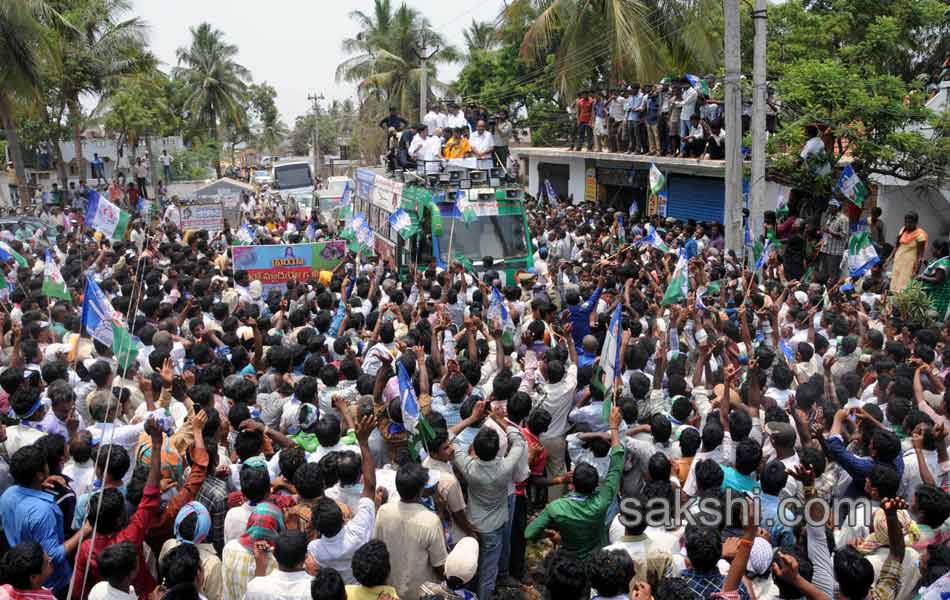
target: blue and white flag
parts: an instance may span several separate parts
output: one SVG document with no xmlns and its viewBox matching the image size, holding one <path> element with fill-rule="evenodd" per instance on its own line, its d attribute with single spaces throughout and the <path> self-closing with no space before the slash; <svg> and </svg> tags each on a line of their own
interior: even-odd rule
<svg viewBox="0 0 950 600">
<path fill-rule="evenodd" d="M 513 333 L 515 329 L 513 321 L 504 299 L 499 290 L 493 287 L 491 295 L 490 304 L 486 312 L 486 317 L 491 321 L 497 318 L 499 320 L 504 340 L 510 342 L 513 338 Z"/>
<path fill-rule="evenodd" d="M 637 215 L 639 211 L 639 207 L 637 202 L 634 198 L 634 201 L 633 199 L 629 208 L 629 213 L 632 217 Z"/>
<path fill-rule="evenodd" d="M 356 231 L 356 241 L 362 245 L 368 247 L 373 247 L 374 237 L 373 232 L 368 225 L 369 224 L 364 223 L 363 227 L 362 227 Z"/>
<path fill-rule="evenodd" d="M 544 182 L 546 195 L 549 201 L 559 202 L 559 198 L 553 186 L 549 180 L 545 178 Z"/>
<path fill-rule="evenodd" d="M 848 264 L 849 276 L 855 279 L 860 278 L 881 261 L 870 239 L 869 233 L 865 231 L 855 234 L 850 237 L 848 250 Z"/>
<path fill-rule="evenodd" d="M 306 235 L 309 240 L 312 240 L 316 238 L 316 234 L 317 228 L 315 222 L 311 220 L 308 225 L 306 232 Z"/>
<path fill-rule="evenodd" d="M 252 245 L 255 239 L 255 233 L 249 224 L 245 223 L 239 230 L 235 237 L 244 245 Z"/>
<path fill-rule="evenodd" d="M 363 228 L 364 225 L 366 225 L 366 221 L 365 217 L 363 213 L 356 213 L 352 218 L 349 224 L 349 228 L 356 232 Z"/>
<path fill-rule="evenodd" d="M 411 378 L 401 360 L 395 360 L 396 364 L 400 397 L 400 402 L 404 429 L 411 434 L 416 433 L 421 416 Z"/>
<path fill-rule="evenodd" d="M 626 236 L 624 221 L 622 214 L 618 214 L 617 217 L 618 233 L 618 237 L 621 244 L 625 243 L 625 234 Z"/>
<path fill-rule="evenodd" d="M 640 239 L 637 243 L 638 245 L 645 244 L 658 249 L 666 253 L 671 253 L 675 251 L 669 248 L 656 231 L 656 230 L 651 224 L 646 226 L 647 235 Z"/>
<path fill-rule="evenodd" d="M 347 181 L 345 185 L 342 193 L 340 198 L 338 207 L 343 208 L 349 205 L 352 199 L 351 195 L 352 193 L 350 189 L 349 181 Z"/>
<path fill-rule="evenodd" d="M 398 208 L 389 218 L 389 222 L 392 228 L 395 229 L 401 238 L 407 239 L 418 233 L 418 226 L 413 224 L 410 214 L 402 208 Z"/>
<path fill-rule="evenodd" d="M 601 385 L 604 390 L 603 417 L 606 422 L 613 405 L 612 401 L 615 381 L 622 371 L 621 351 L 622 343 L 622 329 L 621 308 L 619 304 L 614 310 L 604 341 L 599 362 L 599 368 L 602 374 Z"/>
<path fill-rule="evenodd" d="M 766 242 L 762 249 L 761 255 L 758 258 L 755 264 L 754 271 L 759 271 L 764 265 L 772 249 L 772 242 L 770 238 L 765 241 Z"/>
<path fill-rule="evenodd" d="M 743 245 L 750 248 L 754 247 L 754 239 L 751 230 L 751 228 L 748 217 L 747 219 L 746 217 L 744 225 L 744 234 Z"/>
</svg>

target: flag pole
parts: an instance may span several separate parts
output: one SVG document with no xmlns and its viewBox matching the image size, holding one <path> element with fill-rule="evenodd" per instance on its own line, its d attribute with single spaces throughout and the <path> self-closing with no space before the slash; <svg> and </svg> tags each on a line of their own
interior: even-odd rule
<svg viewBox="0 0 950 600">
<path fill-rule="evenodd" d="M 456 220 L 453 216 L 450 226 L 450 231 L 448 240 L 447 257 L 447 271 L 451 272 L 452 260 L 453 257 L 452 250 L 454 231 L 457 218 Z"/>
</svg>

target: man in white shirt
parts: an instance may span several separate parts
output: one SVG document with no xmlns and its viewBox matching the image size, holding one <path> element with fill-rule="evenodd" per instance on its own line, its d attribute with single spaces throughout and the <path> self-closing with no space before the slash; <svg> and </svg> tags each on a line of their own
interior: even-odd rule
<svg viewBox="0 0 950 600">
<path fill-rule="evenodd" d="M 436 112 L 438 120 L 438 127 L 444 130 L 448 125 L 449 116 L 446 111 L 443 105 L 439 104 L 436 109 Z"/>
<path fill-rule="evenodd" d="M 439 161 L 441 158 L 441 140 L 436 137 L 428 135 L 428 128 L 424 123 L 420 128 L 410 144 L 409 151 L 410 156 L 416 160 L 426 163 Z"/>
<path fill-rule="evenodd" d="M 477 158 L 490 158 L 492 155 L 494 143 L 492 134 L 486 130 L 485 121 L 479 120 L 476 126 L 476 131 L 470 135 L 470 144 L 473 152 Z"/>
<path fill-rule="evenodd" d="M 309 600 L 311 596 L 311 577 L 304 568 L 307 552 L 307 535 L 300 531 L 285 531 L 276 538 L 273 550 L 273 555 L 278 567 L 267 575 L 251 579 L 247 585 L 244 600 Z"/>
<path fill-rule="evenodd" d="M 441 128 L 438 115 L 435 109 L 435 107 L 431 107 L 428 111 L 423 118 L 423 123 L 425 124 L 429 131 L 433 132 L 437 129 Z"/>
<path fill-rule="evenodd" d="M 831 165 L 826 161 L 819 161 L 817 157 L 826 152 L 825 144 L 820 137 L 818 127 L 814 125 L 808 125 L 805 129 L 805 133 L 808 138 L 800 153 L 800 157 L 803 162 L 809 163 L 816 174 L 823 175 L 827 175 L 831 170 Z"/>
<path fill-rule="evenodd" d="M 375 492 L 376 488 L 375 465 L 368 443 L 369 437 L 374 429 L 370 419 L 364 419 L 358 424 L 357 435 L 359 443 L 362 475 L 362 490 L 357 507 L 351 519 L 344 521 L 342 512 L 337 502 L 329 498 L 322 498 L 313 507 L 313 522 L 321 536 L 308 544 L 307 550 L 319 567 L 337 569 L 346 584 L 357 584 L 352 572 L 351 561 L 356 550 L 371 539 L 375 525 Z"/>
<path fill-rule="evenodd" d="M 174 225 L 179 231 L 181 228 L 182 219 L 181 210 L 179 204 L 179 200 L 177 196 L 173 196 L 170 203 L 167 207 L 163 216 L 163 222 L 167 224 L 169 223 Z"/>
</svg>

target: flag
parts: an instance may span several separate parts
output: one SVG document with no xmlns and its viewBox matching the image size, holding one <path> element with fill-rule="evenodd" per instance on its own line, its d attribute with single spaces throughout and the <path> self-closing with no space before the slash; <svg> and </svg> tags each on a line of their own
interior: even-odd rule
<svg viewBox="0 0 950 600">
<path fill-rule="evenodd" d="M 842 171 L 834 190 L 839 192 L 857 207 L 863 207 L 865 199 L 867 198 L 869 191 L 867 187 L 856 173 L 851 165 L 847 165 Z"/>
<path fill-rule="evenodd" d="M 650 193 L 657 196 L 665 187 L 665 177 L 656 166 L 653 162 L 651 166 L 649 173 Z"/>
<path fill-rule="evenodd" d="M 10 287 L 9 284 L 6 279 L 5 274 L 1 269 L 0 271 L 0 290 L 6 290 Z"/>
<path fill-rule="evenodd" d="M 485 316 L 491 321 L 499 320 L 502 331 L 502 338 L 504 342 L 509 343 L 513 340 L 513 333 L 515 329 L 511 316 L 503 297 L 497 287 L 492 289 L 490 304 Z"/>
<path fill-rule="evenodd" d="M 858 278 L 862 276 L 874 266 L 880 262 L 880 260 L 871 242 L 868 232 L 861 232 L 851 236 L 849 241 L 848 256 L 848 263 L 849 275 L 853 278 Z"/>
<path fill-rule="evenodd" d="M 18 253 L 6 242 L 0 242 L 0 261 L 14 260 L 19 267 L 29 268 L 29 261 L 23 256 Z"/>
<path fill-rule="evenodd" d="M 456 210 L 459 216 L 465 225 L 469 225 L 477 219 L 477 215 L 471 203 L 468 199 L 461 194 L 457 193 Z"/>
<path fill-rule="evenodd" d="M 625 243 L 625 229 L 624 222 L 622 214 L 618 214 L 617 217 L 618 235 L 619 241 L 621 244 Z"/>
<path fill-rule="evenodd" d="M 598 367 L 602 375 L 599 380 L 604 393 L 603 411 L 602 415 L 605 422 L 607 421 L 613 406 L 613 394 L 615 382 L 622 371 L 621 352 L 622 341 L 621 308 L 619 304 L 614 310 L 604 341 Z"/>
<path fill-rule="evenodd" d="M 149 209 L 149 202 L 144 196 L 140 196 L 137 203 L 137 209 L 139 213 L 142 217 L 147 217 Z"/>
<path fill-rule="evenodd" d="M 86 209 L 86 217 L 89 227 L 101 233 L 112 240 L 120 240 L 124 239 L 130 218 L 129 212 L 123 210 L 103 197 L 97 191 L 91 190 Z"/>
<path fill-rule="evenodd" d="M 754 271 L 759 271 L 764 265 L 772 248 L 772 240 L 767 238 L 765 245 L 761 247 L 760 254 L 757 255 L 755 264 Z"/>
<path fill-rule="evenodd" d="M 348 180 L 345 185 L 339 201 L 338 208 L 342 209 L 350 205 L 352 198 Z"/>
<path fill-rule="evenodd" d="M 361 245 L 367 247 L 372 247 L 374 244 L 374 235 L 372 230 L 368 225 L 364 224 L 364 226 L 356 232 L 356 241 Z"/>
<path fill-rule="evenodd" d="M 236 235 L 237 240 L 242 243 L 239 245 L 252 245 L 254 241 L 255 234 L 252 228 L 247 223 L 241 227 Z"/>
<path fill-rule="evenodd" d="M 407 239 L 415 235 L 419 230 L 418 225 L 413 224 L 410 214 L 402 208 L 398 208 L 389 218 L 389 222 L 392 228 L 396 230 L 400 237 Z"/>
<path fill-rule="evenodd" d="M 751 230 L 750 223 L 747 217 L 744 224 L 744 236 L 743 245 L 750 248 L 754 247 L 755 243 Z"/>
<path fill-rule="evenodd" d="M 358 213 L 353 216 L 348 225 L 348 229 L 349 228 L 356 232 L 360 230 L 366 222 L 365 217 L 363 213 Z"/>
<path fill-rule="evenodd" d="M 316 238 L 316 224 L 314 221 L 310 221 L 306 231 L 306 235 L 309 240 L 312 240 Z"/>
<path fill-rule="evenodd" d="M 665 253 L 674 252 L 665 243 L 656 231 L 654 227 L 650 225 L 647 225 L 647 235 L 639 240 L 637 244 L 646 244 L 658 249 Z"/>
<path fill-rule="evenodd" d="M 127 367 L 137 356 L 139 343 L 120 322 L 119 315 L 113 308 L 106 296 L 91 277 L 87 275 L 82 308 L 81 323 L 90 337 L 104 345 L 111 347 L 114 355 L 121 366 Z"/>
<path fill-rule="evenodd" d="M 42 286 L 42 291 L 43 295 L 64 299 L 68 301 L 72 299 L 58 266 L 48 248 L 45 253 L 45 257 L 44 280 Z"/>
<path fill-rule="evenodd" d="M 549 180 L 545 178 L 544 182 L 546 195 L 549 201 L 559 202 L 558 196 L 553 186 Z"/>
<path fill-rule="evenodd" d="M 411 378 L 401 360 L 396 360 L 396 366 L 400 397 L 400 404 L 404 429 L 409 433 L 412 439 L 409 448 L 410 453 L 416 461 L 420 459 L 419 444 L 425 446 L 426 442 L 435 438 L 435 434 L 428 422 L 421 414 L 416 397 Z"/>
<path fill-rule="evenodd" d="M 708 97 L 710 92 L 708 87 L 708 83 L 704 79 L 700 79 L 698 76 L 686 73 L 685 77 L 690 83 L 692 87 L 696 89 L 699 92 L 707 96 Z"/>
<path fill-rule="evenodd" d="M 662 299 L 661 304 L 665 306 L 681 302 L 686 299 L 689 290 L 688 273 L 688 262 L 686 258 L 685 251 L 681 251 L 672 277 Z"/>
<path fill-rule="evenodd" d="M 629 214 L 634 217 L 638 214 L 639 210 L 638 204 L 636 200 L 634 198 L 634 201 L 633 199 L 629 208 Z"/>
<path fill-rule="evenodd" d="M 459 252 L 455 252 L 453 260 L 462 266 L 466 272 L 474 272 L 474 267 L 472 261 L 468 258 Z"/>
<path fill-rule="evenodd" d="M 776 213 L 779 214 L 788 213 L 788 208 L 786 199 L 784 194 L 779 194 L 777 198 L 776 207 Z"/>
</svg>

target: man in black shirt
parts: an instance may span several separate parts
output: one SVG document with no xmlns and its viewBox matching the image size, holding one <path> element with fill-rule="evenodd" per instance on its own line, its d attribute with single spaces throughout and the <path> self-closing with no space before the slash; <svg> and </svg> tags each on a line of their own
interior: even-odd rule
<svg viewBox="0 0 950 600">
<path fill-rule="evenodd" d="M 388 116 L 383 118 L 379 123 L 379 126 L 385 129 L 392 127 L 398 129 L 402 126 L 408 125 L 408 121 L 400 116 L 399 116 L 396 107 L 390 107 Z"/>
</svg>

